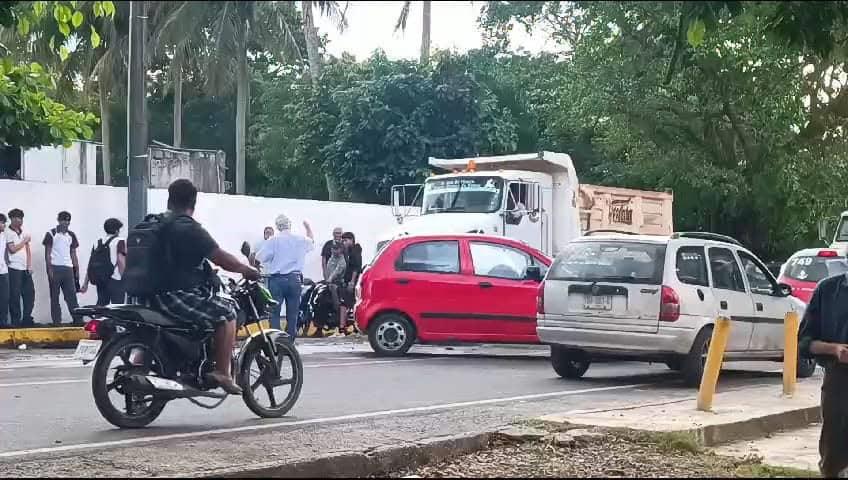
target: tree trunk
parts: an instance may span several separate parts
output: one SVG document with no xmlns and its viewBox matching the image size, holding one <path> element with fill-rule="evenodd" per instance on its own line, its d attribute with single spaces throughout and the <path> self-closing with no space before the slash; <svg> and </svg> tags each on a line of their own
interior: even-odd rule
<svg viewBox="0 0 848 480">
<path fill-rule="evenodd" d="M 304 20 L 303 26 L 306 45 L 310 76 L 313 86 L 317 90 L 319 84 L 322 62 L 319 49 L 320 42 L 314 22 L 313 9 L 313 1 L 309 0 L 305 0 L 301 2 L 303 12 Z M 339 201 L 339 195 L 337 182 L 330 172 L 326 172 L 325 177 L 326 186 L 328 193 L 328 199 L 331 201 Z"/>
<path fill-rule="evenodd" d="M 182 111 L 183 71 L 182 58 L 175 58 L 174 71 L 173 69 L 174 94 L 173 117 L 173 146 L 177 147 L 181 147 L 182 137 Z"/>
<path fill-rule="evenodd" d="M 311 79 L 314 86 L 318 86 L 321 68 L 321 59 L 319 49 L 320 41 L 318 37 L 317 30 L 314 24 L 314 19 L 312 6 L 313 2 L 308 0 L 301 1 L 304 18 L 304 32 Z"/>
<path fill-rule="evenodd" d="M 249 90 L 249 82 L 247 58 L 246 32 L 243 32 L 239 44 L 237 75 L 237 94 L 236 119 L 236 194 L 245 194 L 245 168 L 246 146 L 246 129 L 247 113 Z"/>
<path fill-rule="evenodd" d="M 429 62 L 430 51 L 431 15 L 431 1 L 423 1 L 423 11 L 422 36 L 420 58 L 420 63 L 426 66 Z"/>
<path fill-rule="evenodd" d="M 102 159 L 103 181 L 103 185 L 111 185 L 111 133 L 110 126 L 111 113 L 109 108 L 108 93 L 106 88 L 101 80 L 98 80 L 99 99 L 101 127 L 101 136 L 102 148 L 101 155 Z"/>
</svg>

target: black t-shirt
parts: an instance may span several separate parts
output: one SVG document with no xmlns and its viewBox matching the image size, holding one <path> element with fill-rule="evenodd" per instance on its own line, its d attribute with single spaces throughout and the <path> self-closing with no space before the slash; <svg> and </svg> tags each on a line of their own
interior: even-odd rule
<svg viewBox="0 0 848 480">
<path fill-rule="evenodd" d="M 321 255 L 324 260 L 330 260 L 328 259 L 332 256 L 332 252 L 331 249 L 334 242 L 335 241 L 331 239 L 326 242 L 323 246 L 321 251 Z"/>
<path fill-rule="evenodd" d="M 174 273 L 171 284 L 171 290 L 184 290 L 193 288 L 206 283 L 208 279 L 203 267 L 205 259 L 209 258 L 213 251 L 218 248 L 218 244 L 202 226 L 190 216 L 182 215 L 176 218 L 170 227 L 169 234 L 172 261 L 175 262 L 172 266 Z"/>
<path fill-rule="evenodd" d="M 362 250 L 360 244 L 354 244 L 350 250 L 346 254 L 347 267 L 344 276 L 344 282 L 351 282 L 354 273 L 361 273 L 362 269 Z"/>
</svg>

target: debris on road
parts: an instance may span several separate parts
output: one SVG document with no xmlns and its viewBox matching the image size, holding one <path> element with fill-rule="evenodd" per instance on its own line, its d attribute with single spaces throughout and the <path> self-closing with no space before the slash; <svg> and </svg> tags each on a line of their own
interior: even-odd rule
<svg viewBox="0 0 848 480">
<path fill-rule="evenodd" d="M 703 451 L 698 445 L 687 438 L 665 435 L 651 437 L 620 433 L 602 433 L 579 429 L 557 432 L 540 440 L 521 441 L 504 434 L 487 449 L 445 461 L 397 472 L 390 472 L 388 476 L 396 478 L 436 478 L 459 477 L 467 478 L 520 477 L 723 477 L 747 477 L 768 478 L 789 477 L 812 478 L 819 477 L 816 472 L 774 467 L 762 464 L 757 457 L 739 458 L 726 457 Z"/>
</svg>

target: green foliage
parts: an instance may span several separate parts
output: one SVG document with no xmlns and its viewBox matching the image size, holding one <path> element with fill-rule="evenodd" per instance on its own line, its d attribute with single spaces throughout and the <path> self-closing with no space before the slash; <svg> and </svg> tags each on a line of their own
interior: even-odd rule
<svg viewBox="0 0 848 480">
<path fill-rule="evenodd" d="M 91 139 L 97 120 L 92 114 L 76 112 L 51 99 L 48 94 L 52 87 L 51 79 L 38 64 L 24 65 L 17 65 L 5 59 L 0 66 L 0 143 L 23 147 L 36 147 L 44 145 L 70 144 L 74 139 Z"/>
<path fill-rule="evenodd" d="M 323 171 L 332 174 L 351 199 L 367 201 L 386 201 L 391 184 L 419 181 L 426 174 L 428 156 L 454 157 L 514 152 L 517 140 L 514 123 L 508 110 L 499 106 L 497 98 L 468 71 L 472 64 L 466 56 L 438 55 L 432 69 L 424 68 L 413 62 L 389 60 L 379 53 L 362 63 L 355 63 L 347 59 L 335 59 L 325 65 L 319 89 L 315 91 L 302 81 L 295 80 L 300 72 L 289 72 L 267 83 L 258 102 L 261 108 L 252 132 L 253 154 L 258 158 L 264 172 L 282 172 L 298 165 L 311 181 L 304 184 L 317 188 L 316 180 Z"/>
</svg>

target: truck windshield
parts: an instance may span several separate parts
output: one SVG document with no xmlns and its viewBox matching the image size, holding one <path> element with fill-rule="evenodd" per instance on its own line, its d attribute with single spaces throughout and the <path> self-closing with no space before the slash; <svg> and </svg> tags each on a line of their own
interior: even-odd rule
<svg viewBox="0 0 848 480">
<path fill-rule="evenodd" d="M 426 181 L 424 189 L 422 213 L 427 214 L 445 212 L 490 213 L 500 209 L 502 200 L 504 180 L 500 177 L 478 176 L 433 179 Z"/>
<path fill-rule="evenodd" d="M 835 241 L 840 242 L 848 242 L 848 221 L 846 221 L 847 217 L 841 217 L 839 223 L 837 230 L 836 237 Z"/>
</svg>

